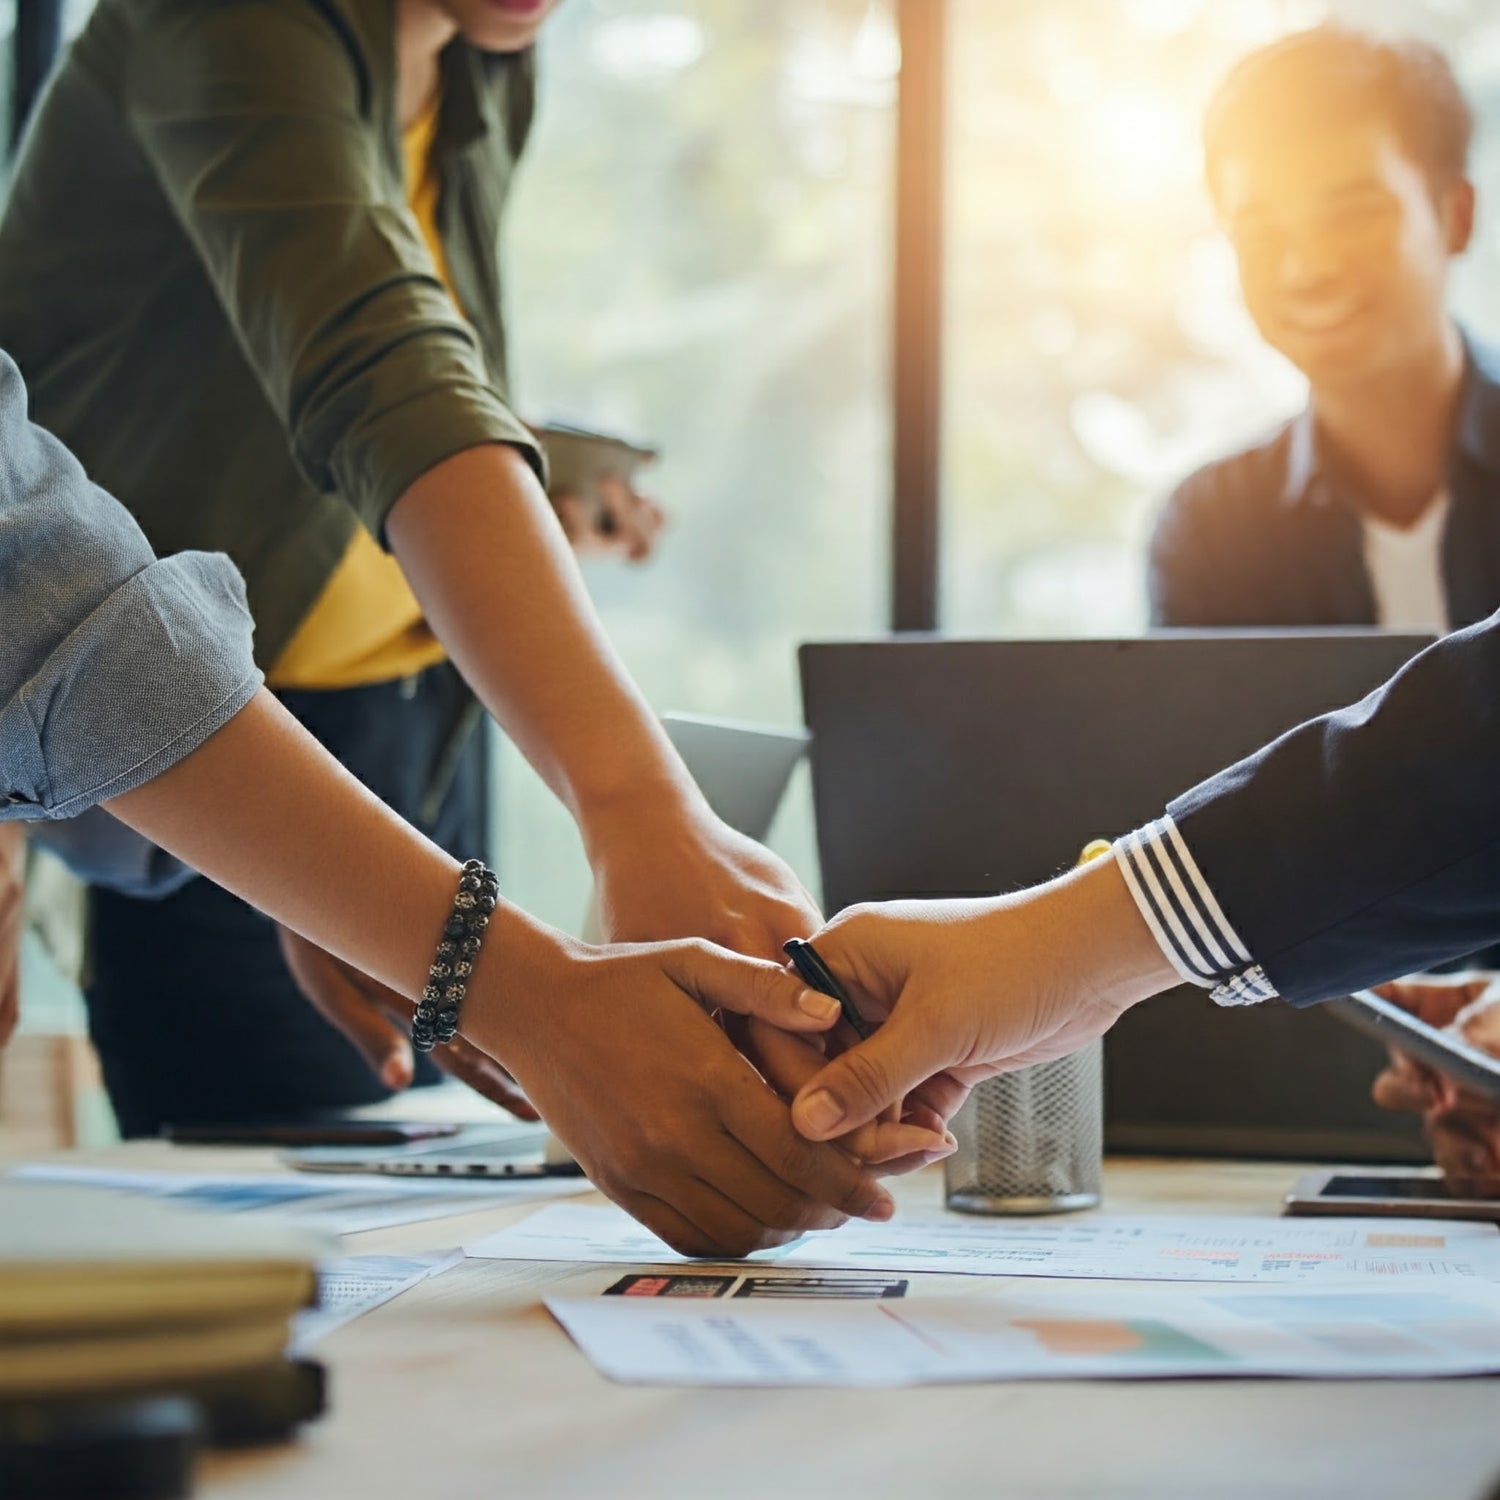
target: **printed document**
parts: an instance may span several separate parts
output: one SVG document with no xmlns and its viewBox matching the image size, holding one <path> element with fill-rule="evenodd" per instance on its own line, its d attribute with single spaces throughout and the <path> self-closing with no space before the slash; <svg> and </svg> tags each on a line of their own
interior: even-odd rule
<svg viewBox="0 0 1500 1500">
<path fill-rule="evenodd" d="M 450 1179 L 409 1179 L 368 1174 L 228 1173 L 213 1174 L 114 1170 L 62 1164 L 34 1164 L 17 1168 L 12 1176 L 30 1181 L 67 1183 L 117 1189 L 227 1213 L 266 1214 L 335 1235 L 442 1218 L 483 1209 L 583 1193 L 593 1190 L 585 1178 L 534 1178 L 455 1182 Z"/>
<path fill-rule="evenodd" d="M 463 1259 L 462 1250 L 448 1250 L 416 1255 L 357 1255 L 327 1259 L 319 1263 L 317 1270 L 317 1301 L 315 1306 L 298 1313 L 293 1319 L 291 1353 L 301 1355 L 329 1333 L 427 1279 L 446 1270 Z"/>
<path fill-rule="evenodd" d="M 786 1247 L 752 1257 L 798 1268 L 1098 1279 L 1324 1284 L 1354 1280 L 1421 1284 L 1500 1279 L 1500 1231 L 1488 1223 L 1430 1220 L 1183 1216 L 1097 1217 L 1079 1220 L 982 1220 L 957 1216 L 875 1224 L 856 1220 L 835 1231 L 810 1235 Z M 685 1259 L 616 1207 L 554 1204 L 465 1248 L 470 1257 L 647 1265 L 682 1264 Z"/>
<path fill-rule="evenodd" d="M 548 1309 L 602 1374 L 621 1382 L 691 1386 L 882 1386 L 1023 1379 L 1290 1376 L 1337 1378 L 1456 1376 L 1500 1371 L 1500 1286 L 1451 1280 L 1438 1287 L 1390 1283 L 1340 1289 L 1081 1284 L 1025 1287 L 961 1298 L 941 1297 L 862 1301 L 576 1298 L 550 1298 Z"/>
</svg>

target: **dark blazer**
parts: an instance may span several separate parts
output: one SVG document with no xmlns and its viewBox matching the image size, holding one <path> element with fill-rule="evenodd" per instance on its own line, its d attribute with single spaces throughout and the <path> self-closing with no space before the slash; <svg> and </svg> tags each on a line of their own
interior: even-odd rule
<svg viewBox="0 0 1500 1500">
<path fill-rule="evenodd" d="M 1305 1005 L 1500 942 L 1500 618 L 1499 614 L 1448 636 L 1419 655 L 1386 685 L 1351 707 L 1308 723 L 1173 801 L 1169 809 L 1197 865 L 1245 946 L 1285 999 Z"/>
<path fill-rule="evenodd" d="M 1149 557 L 1150 616 L 1152 625 L 1214 627 L 1374 625 L 1376 603 L 1364 561 L 1362 529 L 1348 481 L 1320 451 L 1311 411 L 1307 409 L 1260 443 L 1196 471 L 1171 495 L 1154 530 Z M 1450 623 L 1458 627 L 1484 619 L 1500 606 L 1500 351 L 1465 338 L 1466 364 L 1457 422 L 1448 461 L 1449 514 L 1442 548 Z"/>
</svg>

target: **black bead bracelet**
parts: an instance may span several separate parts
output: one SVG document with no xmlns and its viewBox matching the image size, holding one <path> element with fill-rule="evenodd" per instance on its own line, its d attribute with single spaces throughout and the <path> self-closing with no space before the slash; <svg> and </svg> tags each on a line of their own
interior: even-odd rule
<svg viewBox="0 0 1500 1500">
<path fill-rule="evenodd" d="M 436 1044 L 451 1042 L 457 1034 L 460 1010 L 487 925 L 499 899 L 498 877 L 478 859 L 465 862 L 451 912 L 446 921 L 426 983 L 411 1022 L 411 1039 L 416 1052 L 430 1052 Z"/>
</svg>

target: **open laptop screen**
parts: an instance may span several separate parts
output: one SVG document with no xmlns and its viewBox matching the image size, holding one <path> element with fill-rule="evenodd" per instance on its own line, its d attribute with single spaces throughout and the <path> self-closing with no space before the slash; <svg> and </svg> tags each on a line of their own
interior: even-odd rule
<svg viewBox="0 0 1500 1500">
<path fill-rule="evenodd" d="M 1284 632 L 1169 632 L 1128 640 L 951 641 L 925 638 L 806 645 L 800 655 L 825 903 L 830 911 L 860 900 L 990 894 L 1034 884 L 1068 868 L 1091 839 L 1115 837 L 1159 815 L 1170 798 L 1306 719 L 1353 701 L 1384 681 L 1432 638 L 1370 629 Z M 1131 1011 L 1106 1042 L 1107 1138 L 1113 1149 L 1403 1160 L 1422 1156 L 1419 1132 L 1411 1121 L 1375 1108 L 1367 1094 L 1382 1051 L 1328 1018 L 1278 1005 L 1225 1012 L 1186 986 Z"/>
</svg>

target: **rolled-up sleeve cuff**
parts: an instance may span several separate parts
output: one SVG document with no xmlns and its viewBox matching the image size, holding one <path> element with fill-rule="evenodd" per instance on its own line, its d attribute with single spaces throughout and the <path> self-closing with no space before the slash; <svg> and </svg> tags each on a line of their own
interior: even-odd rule
<svg viewBox="0 0 1500 1500">
<path fill-rule="evenodd" d="M 461 387 L 441 383 L 366 416 L 346 436 L 333 467 L 340 492 L 351 499 L 368 529 L 385 546 L 385 522 L 392 507 L 415 481 L 438 464 L 460 452 L 488 444 L 505 444 L 520 450 L 543 484 L 547 483 L 543 452 L 528 428 L 486 386 Z"/>
<path fill-rule="evenodd" d="M 240 575 L 226 557 L 189 552 L 154 562 L 114 589 L 55 649 L 0 717 L 25 716 L 6 726 L 4 741 L 11 746 L 29 729 L 32 753 L 18 757 L 24 773 L 0 812 L 5 817 L 68 818 L 144 784 L 194 751 L 251 700 L 263 679 L 252 658 L 252 624 Z"/>
<path fill-rule="evenodd" d="M 1255 963 L 1209 887 L 1170 814 L 1114 842 L 1112 853 L 1134 902 L 1166 958 L 1184 981 L 1209 989 L 1215 1003 L 1227 1006 L 1246 1005 L 1277 998 L 1277 991 L 1261 967 Z"/>
</svg>

